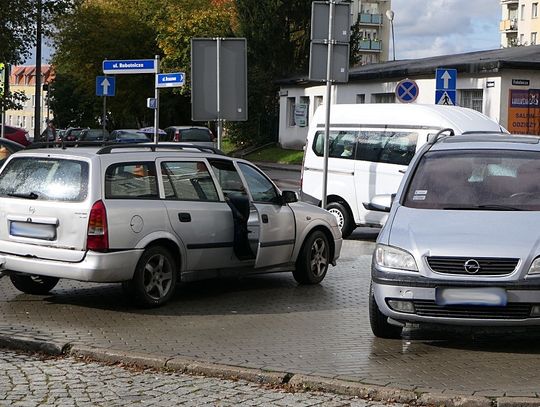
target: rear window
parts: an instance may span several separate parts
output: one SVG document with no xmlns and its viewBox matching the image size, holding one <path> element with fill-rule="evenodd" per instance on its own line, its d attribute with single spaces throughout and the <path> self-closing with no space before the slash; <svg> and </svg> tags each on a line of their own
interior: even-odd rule
<svg viewBox="0 0 540 407">
<path fill-rule="evenodd" d="M 6 166 L 0 175 L 0 197 L 12 197 L 51 201 L 65 201 L 76 202 L 83 201 L 87 196 L 88 174 L 88 163 L 82 161 L 48 158 L 27 157 L 13 158 Z"/>
<path fill-rule="evenodd" d="M 196 141 L 211 142 L 212 140 L 209 130 L 205 129 L 185 129 L 180 131 L 180 141 Z"/>
<path fill-rule="evenodd" d="M 428 152 L 423 156 L 416 169 L 405 196 L 404 205 L 413 208 L 433 209 L 506 210 L 540 210 L 540 153 L 528 151 L 510 150 L 455 150 L 449 151 Z"/>
</svg>

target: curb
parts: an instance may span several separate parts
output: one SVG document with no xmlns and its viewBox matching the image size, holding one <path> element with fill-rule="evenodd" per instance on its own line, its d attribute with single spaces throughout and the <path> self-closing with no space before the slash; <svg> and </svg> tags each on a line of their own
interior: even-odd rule
<svg viewBox="0 0 540 407">
<path fill-rule="evenodd" d="M 449 407 L 531 407 L 540 406 L 540 398 L 516 397 L 503 397 L 491 398 L 480 396 L 466 396 L 437 393 L 422 393 L 401 389 L 309 375 L 250 368 L 207 362 L 181 357 L 158 357 L 143 353 L 120 351 L 73 344 L 19 336 L 12 336 L 0 333 L 0 347 L 55 356 L 66 356 L 78 358 L 85 358 L 98 362 L 115 364 L 119 363 L 141 368 L 151 368 L 186 374 L 221 378 L 231 380 L 243 380 L 256 383 L 277 386 L 286 386 L 291 390 L 318 391 L 362 398 L 382 402 L 390 402 L 426 406 Z"/>
</svg>

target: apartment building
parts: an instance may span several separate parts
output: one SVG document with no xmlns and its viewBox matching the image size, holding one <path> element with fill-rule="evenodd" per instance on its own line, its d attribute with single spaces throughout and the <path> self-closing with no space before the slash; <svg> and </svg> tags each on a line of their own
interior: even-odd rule
<svg viewBox="0 0 540 407">
<path fill-rule="evenodd" d="M 501 47 L 521 46 L 534 45 L 540 43 L 540 38 L 537 37 L 540 32 L 539 5 L 539 0 L 500 0 L 502 12 L 500 25 L 501 39 Z"/>
<path fill-rule="evenodd" d="M 388 61 L 391 32 L 391 22 L 387 15 L 391 8 L 391 0 L 352 0 L 351 4 L 352 24 L 359 23 L 360 33 L 361 39 L 358 46 L 361 54 L 361 60 L 359 65 Z"/>
<path fill-rule="evenodd" d="M 5 113 L 5 124 L 26 129 L 30 135 L 34 135 L 34 123 L 36 100 L 36 91 L 35 87 L 36 79 L 36 70 L 35 66 L 12 66 L 10 72 L 10 76 L 9 80 L 10 86 L 10 90 L 13 92 L 17 91 L 24 92 L 28 99 L 23 105 L 23 110 L 7 110 Z M 47 90 L 41 91 L 41 111 L 40 115 L 41 119 L 40 134 L 45 128 L 47 123 L 47 119 L 53 119 L 52 115 L 48 108 Z M 53 80 L 54 74 L 50 65 L 42 65 L 41 70 L 42 79 L 40 83 L 47 85 Z"/>
</svg>

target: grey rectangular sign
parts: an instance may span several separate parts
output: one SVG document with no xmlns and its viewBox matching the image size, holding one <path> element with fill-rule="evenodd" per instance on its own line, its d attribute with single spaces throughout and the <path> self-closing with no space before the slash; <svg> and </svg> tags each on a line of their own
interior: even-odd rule
<svg viewBox="0 0 540 407">
<path fill-rule="evenodd" d="M 316 1 L 312 3 L 311 32 L 311 41 L 324 40 L 328 40 L 329 19 L 330 7 L 328 3 L 321 1 Z M 351 23 L 350 8 L 350 3 L 336 3 L 334 7 L 334 19 L 333 24 L 332 39 L 339 42 L 349 42 L 350 38 Z"/>
<path fill-rule="evenodd" d="M 309 79 L 316 81 L 326 81 L 327 77 L 328 44 L 312 42 L 310 48 L 310 56 Z M 349 58 L 349 44 L 333 44 L 332 69 L 330 77 L 331 80 L 337 82 L 348 82 L 349 66 L 348 68 Z"/>
<path fill-rule="evenodd" d="M 191 43 L 191 49 L 192 121 L 214 121 L 220 119 L 232 121 L 247 121 L 247 69 L 246 40 L 242 38 L 207 39 L 203 38 L 192 38 Z M 218 113 L 218 73 L 219 75 L 219 111 Z M 219 45 L 219 68 L 218 65 L 218 43 Z"/>
</svg>

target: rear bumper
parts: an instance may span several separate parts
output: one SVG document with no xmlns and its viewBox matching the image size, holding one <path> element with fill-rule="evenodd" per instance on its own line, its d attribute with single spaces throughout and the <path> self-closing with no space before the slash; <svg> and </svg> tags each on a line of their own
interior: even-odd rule
<svg viewBox="0 0 540 407">
<path fill-rule="evenodd" d="M 106 253 L 101 253 L 88 251 L 84 257 L 80 262 L 69 262 L 20 256 L 0 252 L 0 270 L 6 270 L 28 274 L 46 276 L 91 282 L 118 282 L 130 280 L 133 276 L 136 265 L 143 251 L 144 250 L 130 250 Z"/>
</svg>

